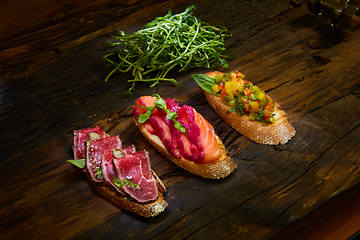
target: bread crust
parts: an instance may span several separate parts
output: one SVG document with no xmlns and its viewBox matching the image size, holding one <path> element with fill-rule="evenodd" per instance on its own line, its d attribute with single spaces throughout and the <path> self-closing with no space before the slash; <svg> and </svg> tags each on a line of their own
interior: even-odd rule
<svg viewBox="0 0 360 240">
<path fill-rule="evenodd" d="M 187 171 L 196 175 L 198 175 L 204 178 L 215 179 L 219 179 L 224 178 L 231 174 L 235 169 L 237 167 L 237 163 L 233 159 L 229 157 L 226 153 L 225 147 L 222 142 L 218 136 L 216 136 L 217 141 L 219 145 L 221 153 L 221 157 L 216 161 L 212 163 L 204 164 L 196 164 L 195 162 L 182 158 L 179 159 L 174 157 L 168 152 L 166 148 L 161 141 L 159 137 L 148 132 L 147 129 L 134 118 L 136 124 L 140 131 L 147 140 L 161 153 L 177 165 Z"/>
<path fill-rule="evenodd" d="M 228 112 L 230 109 L 230 107 L 226 105 L 225 101 L 219 97 L 213 94 L 204 91 L 204 94 L 209 104 L 220 117 L 228 124 L 237 131 L 255 142 L 262 144 L 275 145 L 281 144 L 285 144 L 294 136 L 296 132 L 294 128 L 289 123 L 285 112 L 278 103 L 275 103 L 275 107 L 276 121 L 273 123 L 267 123 L 256 121 L 251 121 L 247 115 L 240 115 L 235 112 Z M 223 73 L 216 71 L 205 74 L 212 77 L 218 74 L 223 74 Z"/>
<path fill-rule="evenodd" d="M 157 216 L 159 214 L 164 211 L 168 204 L 164 199 L 163 190 L 158 188 L 158 196 L 156 200 L 146 203 L 140 203 L 135 201 L 130 198 L 126 197 L 126 193 L 122 194 L 117 191 L 110 186 L 101 183 L 97 183 L 91 180 L 87 174 L 89 180 L 91 184 L 98 194 L 116 206 L 128 211 L 135 213 L 146 218 Z M 160 184 L 157 180 L 157 187 Z"/>
</svg>

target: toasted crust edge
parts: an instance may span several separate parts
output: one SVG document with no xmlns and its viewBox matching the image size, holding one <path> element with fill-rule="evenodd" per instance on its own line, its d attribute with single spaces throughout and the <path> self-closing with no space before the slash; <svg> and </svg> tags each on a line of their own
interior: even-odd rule
<svg viewBox="0 0 360 240">
<path fill-rule="evenodd" d="M 159 189 L 159 183 L 155 176 L 154 176 L 156 180 L 158 189 L 158 196 L 156 200 L 146 203 L 140 203 L 133 200 L 127 199 L 126 194 L 122 195 L 114 189 L 110 188 L 112 187 L 101 183 L 97 183 L 91 180 L 89 175 L 87 174 L 88 179 L 90 183 L 97 193 L 111 203 L 120 208 L 147 218 L 156 216 L 163 212 L 168 205 L 164 198 L 163 193 L 163 189 Z"/>
<path fill-rule="evenodd" d="M 210 93 L 204 91 L 204 94 L 209 104 L 220 117 L 228 124 L 237 131 L 255 142 L 262 144 L 275 145 L 282 144 L 286 144 L 296 133 L 295 128 L 289 123 L 285 112 L 278 103 L 275 103 L 275 111 L 279 118 L 273 123 L 269 124 L 256 121 L 252 121 L 245 115 L 240 116 L 235 112 L 230 112 L 229 114 L 230 107 L 225 104 L 220 97 Z M 213 76 L 216 74 L 224 74 L 217 71 L 211 72 L 205 74 L 209 76 Z"/>
<path fill-rule="evenodd" d="M 135 123 L 146 140 L 150 143 L 161 153 L 177 165 L 187 171 L 196 175 L 198 175 L 204 178 L 215 179 L 219 179 L 224 178 L 230 175 L 237 167 L 237 163 L 233 159 L 229 157 L 226 153 L 225 147 L 222 142 L 218 136 L 216 136 L 217 141 L 219 145 L 221 153 L 221 158 L 213 163 L 205 164 L 197 164 L 192 161 L 182 158 L 178 159 L 173 157 L 166 149 L 159 137 L 148 132 L 145 127 L 141 124 L 134 118 Z"/>
</svg>

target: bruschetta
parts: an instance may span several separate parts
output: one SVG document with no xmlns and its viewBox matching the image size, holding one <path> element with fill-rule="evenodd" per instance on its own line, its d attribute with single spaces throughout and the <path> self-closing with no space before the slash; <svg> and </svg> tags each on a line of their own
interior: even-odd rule
<svg viewBox="0 0 360 240">
<path fill-rule="evenodd" d="M 190 106 L 185 105 L 179 106 L 174 99 L 164 99 L 156 94 L 152 96 L 143 96 L 136 100 L 133 108 L 134 120 L 144 137 L 161 153 L 180 167 L 191 173 L 207 178 L 214 179 L 225 178 L 234 171 L 237 165 L 235 161 L 227 155 L 224 145 L 220 139 L 215 133 L 214 129 L 195 109 Z"/>
<path fill-rule="evenodd" d="M 157 176 L 151 169 L 149 155 L 147 151 L 136 151 L 135 146 L 131 145 L 124 148 L 118 136 L 108 136 L 100 127 L 96 126 L 93 128 L 82 129 L 74 132 L 74 159 L 66 161 L 82 169 L 85 173 L 91 185 L 95 188 L 97 192 L 107 200 L 117 206 L 128 211 L 132 212 L 144 217 L 152 217 L 157 215 L 164 211 L 168 204 L 164 199 L 163 194 L 166 190 L 165 186 Z"/>
<path fill-rule="evenodd" d="M 234 71 L 230 73 L 224 73 L 215 71 L 204 74 L 193 74 L 192 77 L 204 91 L 205 96 L 209 104 L 224 121 L 237 131 L 255 142 L 262 144 L 277 145 L 286 143 L 294 136 L 296 132 L 293 126 L 289 122 L 285 112 L 278 103 L 275 102 L 269 95 L 249 81 L 245 79 L 244 75 L 238 71 Z"/>
</svg>

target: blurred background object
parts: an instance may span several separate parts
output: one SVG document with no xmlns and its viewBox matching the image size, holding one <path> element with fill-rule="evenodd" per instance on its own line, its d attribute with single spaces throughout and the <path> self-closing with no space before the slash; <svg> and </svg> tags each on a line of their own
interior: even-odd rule
<svg viewBox="0 0 360 240">
<path fill-rule="evenodd" d="M 351 27 L 357 27 L 360 22 L 360 0 L 305 0 L 308 5 L 309 10 L 313 13 L 322 16 L 324 21 L 332 27 L 335 27 L 341 25 L 347 25 Z"/>
</svg>

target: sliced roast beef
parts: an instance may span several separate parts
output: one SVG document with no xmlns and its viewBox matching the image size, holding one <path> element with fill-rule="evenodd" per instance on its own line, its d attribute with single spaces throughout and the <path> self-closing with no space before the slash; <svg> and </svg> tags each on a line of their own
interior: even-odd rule
<svg viewBox="0 0 360 240">
<path fill-rule="evenodd" d="M 106 150 L 103 156 L 101 164 L 102 172 L 104 180 L 110 185 L 111 185 L 117 190 L 121 193 L 122 193 L 122 189 L 121 191 L 113 182 L 114 178 L 116 178 L 117 177 L 115 168 L 113 164 L 113 159 L 121 157 L 127 154 L 135 153 L 136 152 L 135 145 L 131 145 L 127 147 L 122 149 L 116 149 L 114 150 L 110 149 Z"/>
<path fill-rule="evenodd" d="M 91 140 L 87 141 L 86 156 L 86 165 L 89 173 L 92 179 L 96 182 L 101 182 L 103 178 L 101 165 L 102 159 L 104 154 L 106 150 L 120 149 L 122 144 L 118 136 L 110 136 L 112 137 L 108 137 L 95 140 Z"/>
<path fill-rule="evenodd" d="M 130 154 L 124 156 L 113 160 L 117 175 L 120 181 L 130 182 L 133 184 L 123 184 L 122 189 L 138 202 L 146 202 L 154 200 L 158 197 L 158 191 L 155 180 L 152 174 L 148 152 L 142 151 Z M 138 187 L 134 187 L 135 184 Z"/>
<path fill-rule="evenodd" d="M 81 159 L 85 157 L 85 149 L 86 141 L 92 139 L 96 139 L 105 138 L 106 136 L 105 132 L 98 126 L 93 127 L 95 128 L 88 128 L 74 131 L 74 150 L 73 148 L 74 154 L 74 159 Z"/>
</svg>

